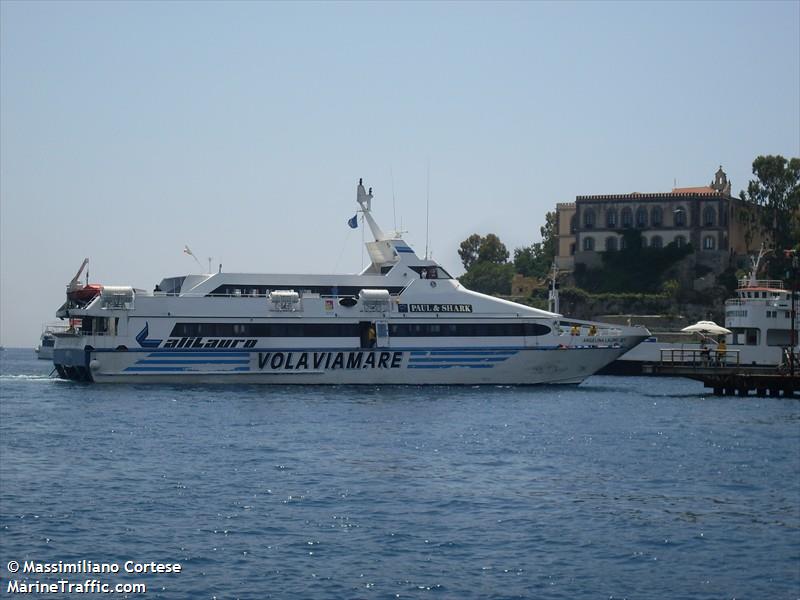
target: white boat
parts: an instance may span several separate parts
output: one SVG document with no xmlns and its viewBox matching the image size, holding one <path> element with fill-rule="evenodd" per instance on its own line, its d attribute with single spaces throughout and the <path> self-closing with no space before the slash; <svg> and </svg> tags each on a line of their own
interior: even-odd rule
<svg viewBox="0 0 800 600">
<path fill-rule="evenodd" d="M 385 235 L 371 214 L 372 193 L 359 182 L 356 199 L 375 240 L 365 243 L 372 263 L 358 275 L 287 275 L 220 273 L 165 278 L 152 293 L 131 287 L 77 284 L 82 268 L 67 288 L 67 301 L 56 314 L 61 318 L 81 319 L 81 330 L 57 335 L 54 364 L 61 378 L 101 382 L 318 384 L 506 384 L 579 383 L 650 335 L 646 329 L 575 320 L 468 290 L 432 259 L 422 258 L 397 234 Z"/>
<path fill-rule="evenodd" d="M 65 332 L 69 326 L 58 323 L 55 324 L 48 324 L 43 327 L 39 343 L 34 349 L 38 359 L 43 360 L 53 360 L 55 341 L 55 334 L 61 332 Z"/>
<path fill-rule="evenodd" d="M 752 270 L 749 277 L 739 280 L 735 298 L 728 299 L 725 303 L 725 329 L 730 331 L 724 335 L 715 335 L 710 331 L 700 337 L 685 333 L 669 334 L 663 337 L 653 336 L 623 355 L 603 372 L 610 373 L 640 373 L 645 366 L 684 356 L 689 360 L 699 356 L 705 346 L 716 358 L 718 342 L 724 338 L 725 347 L 721 364 L 754 367 L 776 367 L 785 362 L 787 352 L 792 345 L 792 292 L 786 289 L 782 281 L 757 279 L 758 268 L 764 253 L 763 248 L 758 256 L 752 259 Z M 800 352 L 800 321 L 795 320 L 794 353 Z M 684 340 L 675 341 L 678 336 Z"/>
</svg>

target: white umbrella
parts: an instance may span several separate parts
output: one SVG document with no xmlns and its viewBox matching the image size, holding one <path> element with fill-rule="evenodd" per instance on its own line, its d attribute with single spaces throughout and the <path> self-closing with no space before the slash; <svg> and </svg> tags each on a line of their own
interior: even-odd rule
<svg viewBox="0 0 800 600">
<path fill-rule="evenodd" d="M 733 333 L 730 330 L 718 325 L 712 321 L 700 321 L 695 324 L 685 327 L 681 331 L 685 332 L 706 334 L 709 335 L 725 335 Z"/>
</svg>

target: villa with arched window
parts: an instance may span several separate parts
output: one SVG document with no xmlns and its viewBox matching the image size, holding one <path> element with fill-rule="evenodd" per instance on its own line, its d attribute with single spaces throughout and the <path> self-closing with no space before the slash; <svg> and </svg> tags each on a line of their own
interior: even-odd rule
<svg viewBox="0 0 800 600">
<path fill-rule="evenodd" d="M 703 187 L 675 188 L 668 192 L 577 196 L 574 202 L 557 204 L 557 266 L 568 269 L 582 263 L 589 267 L 599 266 L 602 252 L 624 250 L 629 241 L 621 230 L 635 230 L 641 232 L 642 245 L 652 251 L 669 247 L 691 247 L 696 261 L 712 267 L 715 271 L 728 267 L 735 259 L 761 243 L 761 233 L 747 230 L 748 224 L 735 217 L 743 206 L 744 201 L 731 195 L 731 185 L 720 167 L 711 183 Z"/>
</svg>

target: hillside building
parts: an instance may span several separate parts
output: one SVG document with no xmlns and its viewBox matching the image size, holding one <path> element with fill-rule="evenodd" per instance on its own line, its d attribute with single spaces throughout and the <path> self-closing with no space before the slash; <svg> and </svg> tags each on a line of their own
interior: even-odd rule
<svg viewBox="0 0 800 600">
<path fill-rule="evenodd" d="M 672 192 L 577 196 L 575 203 L 557 203 L 557 265 L 560 269 L 573 270 L 580 263 L 593 268 L 601 264 L 601 252 L 624 249 L 626 230 L 636 229 L 641 232 L 643 246 L 660 248 L 672 243 L 681 246 L 691 244 L 695 251 L 696 264 L 704 265 L 719 273 L 733 263 L 735 257 L 746 254 L 760 245 L 760 235 L 749 228 L 746 216 L 752 214 L 753 206 L 731 195 L 731 184 L 721 166 L 711 183 L 704 187 L 673 188 Z"/>
</svg>

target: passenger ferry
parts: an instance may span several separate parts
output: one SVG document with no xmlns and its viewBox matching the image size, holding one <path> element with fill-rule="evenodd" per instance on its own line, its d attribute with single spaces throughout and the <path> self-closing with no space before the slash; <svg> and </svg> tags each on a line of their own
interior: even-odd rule
<svg viewBox="0 0 800 600">
<path fill-rule="evenodd" d="M 78 283 L 84 264 L 67 288 L 67 300 L 56 314 L 63 319 L 80 319 L 80 327 L 57 335 L 53 361 L 60 378 L 99 382 L 316 384 L 577 384 L 649 336 L 647 329 L 580 321 L 468 290 L 432 259 L 422 258 L 397 234 L 385 235 L 371 214 L 372 193 L 359 181 L 356 200 L 375 240 L 365 243 L 371 263 L 361 273 L 350 275 L 287 275 L 219 273 L 165 278 L 153 292 L 127 287 Z"/>
</svg>

